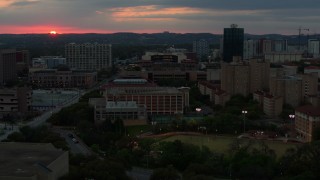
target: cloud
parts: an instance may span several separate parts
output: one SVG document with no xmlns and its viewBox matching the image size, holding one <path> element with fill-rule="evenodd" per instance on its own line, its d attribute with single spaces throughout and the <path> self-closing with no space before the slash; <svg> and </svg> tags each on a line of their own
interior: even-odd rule
<svg viewBox="0 0 320 180">
<path fill-rule="evenodd" d="M 118 31 L 148 32 L 155 31 L 160 32 L 166 30 L 178 32 L 207 32 L 222 33 L 223 29 L 233 23 L 239 24 L 240 27 L 244 27 L 246 32 L 251 33 L 273 33 L 284 32 L 293 34 L 300 25 L 311 29 L 320 30 L 320 16 L 319 12 L 320 6 L 320 1 L 314 0 L 206 0 L 40 0 L 0 0 L 0 33 L 5 32 L 1 27 L 5 26 L 14 28 L 17 27 L 42 26 L 53 25 L 61 27 L 69 27 L 61 30 L 77 30 L 81 29 L 88 30 L 93 30 L 101 32 Z"/>
<path fill-rule="evenodd" d="M 149 20 L 163 20 L 163 21 L 176 19 L 178 15 L 179 16 L 182 16 L 194 14 L 200 14 L 205 12 L 200 9 L 185 7 L 181 7 L 165 8 L 158 6 L 154 5 L 150 5 L 148 6 L 141 6 L 129 7 L 113 8 L 109 10 L 111 13 L 112 18 L 117 21 L 123 21 L 142 20 L 140 19 Z"/>
<path fill-rule="evenodd" d="M 97 14 L 104 14 L 104 12 L 98 10 L 94 12 Z"/>
<path fill-rule="evenodd" d="M 39 3 L 41 1 L 33 0 L 26 0 L 24 1 L 12 1 L 14 2 L 10 3 L 10 6 L 27 6 Z"/>
</svg>

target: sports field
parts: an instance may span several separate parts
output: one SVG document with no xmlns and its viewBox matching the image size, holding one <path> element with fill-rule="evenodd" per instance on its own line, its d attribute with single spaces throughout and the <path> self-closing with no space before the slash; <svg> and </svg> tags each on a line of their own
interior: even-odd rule
<svg viewBox="0 0 320 180">
<path fill-rule="evenodd" d="M 54 106 L 62 104 L 68 101 L 78 95 L 79 92 L 77 91 L 65 91 L 61 90 L 57 91 L 45 90 L 33 90 L 32 98 L 33 100 L 32 105 L 35 106 Z"/>
<path fill-rule="evenodd" d="M 236 140 L 240 140 L 240 142 L 247 142 L 250 140 L 246 139 L 238 139 L 235 137 L 231 137 L 211 136 L 201 136 L 181 135 L 175 135 L 177 136 L 173 136 L 163 139 L 163 141 L 172 141 L 179 140 L 184 143 L 188 143 L 196 145 L 201 146 L 203 145 L 208 147 L 211 150 L 220 153 L 228 153 L 231 144 Z M 288 149 L 292 147 L 296 147 L 298 144 L 289 143 L 285 143 L 278 141 L 257 140 L 251 140 L 256 143 L 254 144 L 258 144 L 262 141 L 266 144 L 267 144 L 269 148 L 274 150 L 277 156 L 277 157 L 281 157 L 286 151 Z"/>
</svg>

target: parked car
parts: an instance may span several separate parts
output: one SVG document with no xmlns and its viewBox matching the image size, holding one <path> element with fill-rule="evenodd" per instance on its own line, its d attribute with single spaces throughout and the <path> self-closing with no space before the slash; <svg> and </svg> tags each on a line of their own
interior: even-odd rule
<svg viewBox="0 0 320 180">
<path fill-rule="evenodd" d="M 72 141 L 75 143 L 79 143 L 79 142 L 76 138 L 72 138 Z"/>
</svg>

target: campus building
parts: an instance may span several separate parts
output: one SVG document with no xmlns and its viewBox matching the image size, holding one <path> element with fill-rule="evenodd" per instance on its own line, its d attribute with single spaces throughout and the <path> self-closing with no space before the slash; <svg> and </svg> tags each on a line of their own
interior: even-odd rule
<svg viewBox="0 0 320 180">
<path fill-rule="evenodd" d="M 0 168 L 0 179 L 7 180 L 57 180 L 69 172 L 69 152 L 57 149 L 51 144 L 29 143 L 7 142 L 0 142 L 0 157 L 1 161 Z"/>
<path fill-rule="evenodd" d="M 112 66 L 112 54 L 111 45 L 109 44 L 96 44 L 98 43 L 90 44 L 91 43 L 79 44 L 71 43 L 65 45 L 65 53 L 67 64 L 71 69 L 81 70 L 92 71 L 98 71 Z"/>
<path fill-rule="evenodd" d="M 157 82 L 163 80 L 180 80 L 195 81 L 206 80 L 207 78 L 207 74 L 205 71 L 191 70 L 184 71 L 180 70 L 176 69 L 178 70 L 160 70 L 140 71 L 123 71 L 119 74 L 122 76 L 140 76 L 143 78 L 151 80 Z M 165 65 L 161 65 L 163 66 L 164 69 L 165 67 Z"/>
<path fill-rule="evenodd" d="M 39 58 L 33 58 L 32 61 L 32 67 L 40 67 L 49 69 L 53 69 L 58 67 L 60 65 L 66 65 L 66 58 L 64 58 L 60 56 L 42 56 Z"/>
<path fill-rule="evenodd" d="M 97 72 L 77 71 L 76 70 L 72 71 L 60 71 L 56 69 L 51 69 L 53 70 L 43 70 L 31 72 L 29 74 L 29 82 L 34 86 L 44 88 L 89 88 L 96 84 L 97 82 Z"/>
<path fill-rule="evenodd" d="M 96 125 L 98 125 L 102 123 L 107 120 L 114 122 L 119 119 L 123 121 L 124 125 L 124 126 L 137 125 L 143 125 L 147 124 L 147 119 L 146 106 L 144 105 L 139 105 L 134 101 L 108 101 L 107 102 L 105 98 L 91 98 L 88 103 L 94 107 L 94 120 Z"/>
<path fill-rule="evenodd" d="M 310 105 L 305 105 L 307 106 L 304 106 L 296 108 L 295 113 L 295 128 L 298 133 L 302 139 L 306 142 L 311 142 L 313 139 L 313 135 L 315 130 L 319 128 L 320 128 L 320 109 L 319 107 L 315 107 Z"/>
<path fill-rule="evenodd" d="M 104 96 L 106 99 L 106 101 L 121 102 L 135 102 L 138 106 L 142 105 L 146 105 L 146 111 L 149 115 L 166 114 L 168 115 L 173 114 L 183 114 L 185 107 L 189 107 L 189 88 L 187 87 L 176 88 L 170 87 L 160 87 L 149 85 L 146 80 L 142 79 L 119 79 L 108 85 L 104 87 Z"/>
</svg>

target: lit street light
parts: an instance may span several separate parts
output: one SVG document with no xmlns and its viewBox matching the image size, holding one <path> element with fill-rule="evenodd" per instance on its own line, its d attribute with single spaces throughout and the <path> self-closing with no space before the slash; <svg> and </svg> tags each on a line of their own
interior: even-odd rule
<svg viewBox="0 0 320 180">
<path fill-rule="evenodd" d="M 289 114 L 289 117 L 291 121 L 290 120 L 290 124 L 292 122 L 294 122 L 295 115 L 293 114 Z"/>
<path fill-rule="evenodd" d="M 245 117 L 248 112 L 249 111 L 243 110 L 242 109 L 242 113 L 244 117 L 243 118 L 244 123 L 243 124 L 243 133 L 245 133 Z"/>
</svg>

